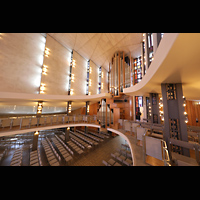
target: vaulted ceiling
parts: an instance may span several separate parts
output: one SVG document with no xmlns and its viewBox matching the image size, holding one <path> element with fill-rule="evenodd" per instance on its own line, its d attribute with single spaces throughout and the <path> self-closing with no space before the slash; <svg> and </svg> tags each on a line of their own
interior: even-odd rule
<svg viewBox="0 0 200 200">
<path fill-rule="evenodd" d="M 47 33 L 61 44 L 70 50 L 74 50 L 77 52 L 86 59 L 89 60 L 89 59 L 99 66 L 103 66 L 106 70 L 109 70 L 109 61 L 110 63 L 112 57 L 116 51 L 123 51 L 128 55 L 129 55 L 131 51 L 131 55 L 133 58 L 137 57 L 141 55 L 141 51 L 142 33 Z"/>
</svg>

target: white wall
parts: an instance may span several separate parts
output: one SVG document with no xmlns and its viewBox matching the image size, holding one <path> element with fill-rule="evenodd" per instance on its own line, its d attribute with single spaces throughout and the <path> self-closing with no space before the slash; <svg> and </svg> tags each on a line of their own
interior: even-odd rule
<svg viewBox="0 0 200 200">
<path fill-rule="evenodd" d="M 45 38 L 39 33 L 2 33 L 0 41 L 0 92 L 11 92 L 30 93 L 37 94 L 39 90 L 40 83 L 41 77 L 41 68 L 43 61 L 43 56 L 45 44 Z"/>
<path fill-rule="evenodd" d="M 90 87 L 89 85 L 89 92 L 91 92 L 91 95 L 98 94 L 98 88 L 99 80 L 98 82 L 99 78 L 99 67 L 94 63 L 92 62 L 94 61 L 90 61 L 90 67 L 92 70 L 90 74 L 89 72 L 89 80 L 90 78 L 92 83 Z"/>
<path fill-rule="evenodd" d="M 45 94 L 62 95 L 66 95 L 68 94 L 69 80 L 69 75 L 71 56 L 71 52 L 65 48 L 55 40 L 47 34 L 46 43 L 46 47 L 51 50 L 50 51 L 49 57 L 44 57 L 44 65 L 48 66 L 47 71 L 47 75 L 42 75 L 42 79 L 41 82 L 46 84 L 45 87 Z"/>
<path fill-rule="evenodd" d="M 102 67 L 101 70 L 103 73 L 103 78 L 101 73 L 101 83 L 103 83 L 103 89 L 101 86 L 101 93 L 107 93 L 108 91 L 108 74 L 107 70 L 104 70 L 106 69 Z"/>
<path fill-rule="evenodd" d="M 73 58 L 76 62 L 76 64 L 75 69 L 73 66 L 72 69 L 72 75 L 73 73 L 75 78 L 74 82 L 71 82 L 71 89 L 73 89 L 74 93 L 73 95 L 86 95 L 86 90 L 87 72 L 87 60 L 74 51 L 73 52 Z"/>
</svg>

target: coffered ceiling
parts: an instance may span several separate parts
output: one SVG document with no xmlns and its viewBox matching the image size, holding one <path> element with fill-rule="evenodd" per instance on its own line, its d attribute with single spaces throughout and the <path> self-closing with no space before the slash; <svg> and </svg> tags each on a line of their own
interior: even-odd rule
<svg viewBox="0 0 200 200">
<path fill-rule="evenodd" d="M 110 63 L 112 57 L 116 51 L 123 51 L 128 55 L 129 55 L 131 51 L 131 55 L 133 58 L 137 57 L 141 55 L 141 51 L 142 33 L 47 33 L 61 44 L 70 50 L 74 50 L 80 54 L 83 57 L 88 60 L 92 60 L 93 62 L 99 66 L 103 66 L 106 70 L 109 70 L 109 61 Z"/>
</svg>

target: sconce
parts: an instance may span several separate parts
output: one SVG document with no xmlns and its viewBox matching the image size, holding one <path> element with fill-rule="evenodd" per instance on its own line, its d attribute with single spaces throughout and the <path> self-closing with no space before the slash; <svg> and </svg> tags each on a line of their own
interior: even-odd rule
<svg viewBox="0 0 200 200">
<path fill-rule="evenodd" d="M 69 103 L 68 113 L 71 113 L 71 103 Z"/>
<path fill-rule="evenodd" d="M 44 102 L 38 102 L 37 110 L 37 114 L 41 114 L 42 113 L 43 103 Z"/>
<path fill-rule="evenodd" d="M 47 84 L 41 83 L 40 89 L 40 93 L 43 94 L 44 94 L 45 86 Z"/>
<path fill-rule="evenodd" d="M 103 83 L 101 83 L 101 89 L 103 89 Z"/>
<path fill-rule="evenodd" d="M 71 75 L 71 80 L 73 83 L 75 78 L 73 77 L 76 75 L 72 74 Z"/>
<path fill-rule="evenodd" d="M 47 68 L 49 68 L 45 65 L 43 65 L 42 72 L 43 75 L 47 75 Z"/>
<path fill-rule="evenodd" d="M 163 106 L 163 101 L 162 97 L 158 100 L 160 101 L 159 104 L 159 109 L 161 120 L 162 121 L 164 121 L 164 117 Z"/>
<path fill-rule="evenodd" d="M 186 111 L 184 111 L 185 119 L 185 123 L 188 123 L 188 115 Z M 186 97 L 184 96 L 182 97 L 184 101 L 183 102 L 183 107 L 186 107 Z"/>
<path fill-rule="evenodd" d="M 45 53 L 45 57 L 49 57 L 50 51 L 50 49 L 46 47 L 45 50 L 44 55 Z"/>
<path fill-rule="evenodd" d="M 76 62 L 73 58 L 72 65 L 72 67 L 75 68 L 76 64 Z"/>
<path fill-rule="evenodd" d="M 74 90 L 72 89 L 70 89 L 70 95 L 73 95 L 74 94 Z"/>
</svg>

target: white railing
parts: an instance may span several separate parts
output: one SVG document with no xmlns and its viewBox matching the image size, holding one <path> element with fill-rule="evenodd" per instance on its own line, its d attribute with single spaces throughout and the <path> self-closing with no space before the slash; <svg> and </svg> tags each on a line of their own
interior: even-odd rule
<svg viewBox="0 0 200 200">
<path fill-rule="evenodd" d="M 41 127 L 55 125 L 71 123 L 95 123 L 96 119 L 97 121 L 97 116 L 95 115 L 92 116 L 88 115 L 76 115 L 72 116 L 64 115 L 59 114 L 61 115 L 44 116 L 38 117 L 14 118 L 8 118 L 0 119 L 0 131 L 23 129 L 27 129 L 37 127 Z"/>
</svg>

